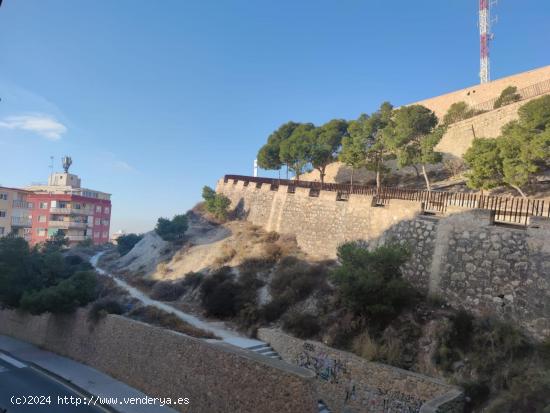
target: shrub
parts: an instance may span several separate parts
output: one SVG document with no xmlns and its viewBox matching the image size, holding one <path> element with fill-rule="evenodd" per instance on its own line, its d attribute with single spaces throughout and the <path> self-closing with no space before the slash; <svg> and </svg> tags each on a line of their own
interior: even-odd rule
<svg viewBox="0 0 550 413">
<path fill-rule="evenodd" d="M 283 329 L 286 331 L 299 338 L 306 339 L 310 338 L 318 334 L 321 328 L 318 321 L 318 317 L 312 314 L 308 313 L 291 312 L 285 316 L 283 322 Z"/>
<path fill-rule="evenodd" d="M 308 297 L 313 291 L 317 287 L 325 283 L 326 279 L 326 271 L 323 265 L 312 265 L 292 257 L 285 257 L 276 269 L 273 276 L 270 286 L 270 290 L 273 297 L 285 297 L 290 304 L 296 303 Z"/>
<path fill-rule="evenodd" d="M 92 239 L 90 238 L 88 238 L 86 239 L 77 243 L 78 247 L 85 248 L 89 248 L 93 246 L 94 244 Z"/>
<path fill-rule="evenodd" d="M 494 109 L 501 108 L 499 107 L 505 106 L 518 101 L 521 100 L 521 95 L 517 91 L 517 87 L 513 86 L 508 86 L 502 91 L 500 96 L 496 100 L 494 104 Z"/>
<path fill-rule="evenodd" d="M 77 307 L 85 305 L 94 300 L 97 295 L 96 286 L 97 286 L 95 273 L 91 272 L 78 272 L 69 278 L 61 281 L 56 285 L 36 291 L 28 291 L 24 293 L 20 303 L 21 308 L 28 311 L 33 314 L 40 314 L 45 312 L 58 313 L 65 313 L 74 311 Z"/>
<path fill-rule="evenodd" d="M 122 235 L 117 239 L 117 250 L 122 257 L 134 248 L 133 247 L 143 238 L 143 235 L 139 235 L 132 233 L 128 234 Z"/>
<path fill-rule="evenodd" d="M 167 301 L 175 301 L 179 299 L 185 292 L 185 286 L 181 282 L 165 281 L 158 281 L 153 287 L 150 294 L 151 298 L 156 300 Z"/>
<path fill-rule="evenodd" d="M 261 313 L 263 318 L 268 322 L 272 322 L 278 320 L 286 311 L 290 307 L 290 302 L 287 297 L 281 296 L 283 297 L 278 297 L 267 303 L 261 308 Z"/>
<path fill-rule="evenodd" d="M 94 302 L 92 306 L 88 315 L 89 319 L 95 322 L 104 317 L 108 314 L 124 314 L 125 310 L 124 306 L 118 300 L 110 298 L 103 298 Z"/>
<path fill-rule="evenodd" d="M 360 243 L 351 242 L 341 245 L 338 249 L 338 255 L 341 266 L 332 271 L 331 277 L 337 286 L 344 305 L 351 311 L 358 315 L 366 316 L 372 326 L 381 328 L 394 318 L 407 306 L 413 302 L 416 293 L 409 283 L 403 279 L 400 268 L 408 259 L 410 254 L 405 246 L 390 243 L 380 246 L 371 252 Z"/>
<path fill-rule="evenodd" d="M 143 306 L 137 308 L 130 313 L 130 316 L 144 322 L 183 333 L 187 335 L 199 338 L 217 338 L 214 334 L 191 325 L 182 320 L 174 314 L 160 309 L 153 306 Z"/>
<path fill-rule="evenodd" d="M 202 196 L 205 201 L 205 209 L 212 214 L 217 218 L 221 220 L 226 220 L 228 216 L 228 209 L 231 203 L 231 201 L 227 197 L 222 194 L 218 194 L 211 188 L 206 185 L 203 189 Z"/>
<path fill-rule="evenodd" d="M 461 101 L 452 104 L 449 108 L 443 119 L 443 124 L 448 125 L 458 122 L 462 120 L 468 119 L 480 113 L 480 111 L 477 111 L 469 107 L 468 104 L 463 101 Z"/>
<path fill-rule="evenodd" d="M 463 159 L 448 159 L 444 160 L 443 165 L 446 171 L 452 176 L 456 176 L 465 171 L 466 167 L 465 163 Z"/>
<path fill-rule="evenodd" d="M 222 269 L 204 280 L 201 286 L 201 298 L 203 307 L 206 309 L 208 315 L 223 318 L 235 316 L 239 310 L 239 306 L 238 299 L 240 291 L 237 284 L 233 280 L 234 277 L 227 267 L 222 267 Z"/>
<path fill-rule="evenodd" d="M 194 289 L 200 285 L 204 277 L 204 275 L 200 273 L 190 272 L 185 275 L 183 279 L 179 281 L 182 286 L 187 289 Z"/>
<path fill-rule="evenodd" d="M 173 242 L 182 239 L 184 235 L 188 228 L 188 220 L 186 215 L 176 215 L 170 220 L 162 217 L 158 219 L 155 229 L 156 232 L 163 240 Z"/>
</svg>

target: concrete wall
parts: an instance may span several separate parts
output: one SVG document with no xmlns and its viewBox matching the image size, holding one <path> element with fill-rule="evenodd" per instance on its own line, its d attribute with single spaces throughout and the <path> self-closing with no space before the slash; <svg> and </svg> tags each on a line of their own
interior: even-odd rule
<svg viewBox="0 0 550 413">
<path fill-rule="evenodd" d="M 317 399 L 314 388 L 314 375 L 309 371 L 227 345 L 215 344 L 117 316 L 108 316 L 97 324 L 88 323 L 85 310 L 69 316 L 32 316 L 19 314 L 14 311 L 4 310 L 0 312 L 0 333 L 26 341 L 58 354 L 80 361 L 106 373 L 140 390 L 153 397 L 190 398 L 190 406 L 181 406 L 181 411 L 212 413 L 237 412 L 272 412 L 312 413 L 317 410 Z"/>
<path fill-rule="evenodd" d="M 277 330 L 261 328 L 258 333 L 259 338 L 269 343 L 281 356 L 286 361 L 315 372 L 318 394 L 333 412 L 357 413 L 362 412 L 376 413 L 397 412 L 411 413 L 416 412 L 462 412 L 462 403 L 463 399 L 461 390 L 429 377 L 386 365 L 370 362 L 353 354 L 328 347 L 318 342 L 300 340 Z M 421 409 L 426 404 L 425 409 Z"/>
<path fill-rule="evenodd" d="M 295 235 L 299 246 L 314 258 L 335 258 L 338 245 L 349 240 L 366 240 L 373 246 L 394 238 L 411 246 L 412 257 L 403 269 L 405 277 L 423 291 L 441 295 L 455 307 L 465 307 L 480 314 L 490 312 L 504 318 L 515 320 L 534 336 L 542 338 L 550 334 L 550 220 L 541 218 L 533 218 L 529 229 L 518 229 L 492 225 L 489 211 L 448 208 L 448 216 L 442 217 L 423 216 L 419 202 L 391 200 L 389 205 L 382 207 L 372 206 L 372 196 L 352 195 L 348 201 L 336 201 L 336 192 L 322 191 L 318 197 L 310 197 L 307 189 L 297 188 L 294 194 L 287 193 L 287 186 L 281 186 L 274 192 L 265 183 L 260 189 L 253 183 L 245 187 L 242 181 L 225 183 L 220 179 L 217 190 L 230 198 L 233 206 L 239 208 L 245 218 L 269 230 Z"/>
</svg>

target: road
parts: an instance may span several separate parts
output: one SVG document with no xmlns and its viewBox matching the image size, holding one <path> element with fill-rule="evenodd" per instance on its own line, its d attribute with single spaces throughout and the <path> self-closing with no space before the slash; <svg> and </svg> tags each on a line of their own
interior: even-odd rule
<svg viewBox="0 0 550 413">
<path fill-rule="evenodd" d="M 58 398 L 70 400 L 70 397 L 77 398 L 87 397 L 78 393 L 59 380 L 53 378 L 33 367 L 0 352 L 0 413 L 4 409 L 9 413 L 16 413 L 20 412 L 29 413 L 45 413 L 49 412 L 62 413 L 95 413 L 106 412 L 103 408 L 91 406 L 78 406 L 58 403 Z M 30 396 L 45 396 L 41 401 L 46 403 L 49 400 L 50 404 L 24 404 L 16 405 L 9 400 L 13 397 L 26 398 Z M 36 400 L 40 398 L 33 397 Z"/>
</svg>

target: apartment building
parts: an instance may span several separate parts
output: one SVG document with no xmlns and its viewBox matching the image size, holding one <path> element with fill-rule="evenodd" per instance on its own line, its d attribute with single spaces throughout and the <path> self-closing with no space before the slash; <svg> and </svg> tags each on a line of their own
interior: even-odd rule
<svg viewBox="0 0 550 413">
<path fill-rule="evenodd" d="M 12 234 L 25 238 L 30 241 L 31 227 L 32 226 L 31 213 L 33 206 L 27 197 L 31 194 L 29 192 L 21 189 L 5 187 L 0 187 L 0 237 Z"/>
<path fill-rule="evenodd" d="M 32 204 L 31 216 L 32 228 L 30 235 L 30 241 L 32 245 L 45 241 L 60 231 L 68 238 L 70 243 L 76 243 L 89 239 L 95 244 L 101 244 L 109 242 L 109 237 L 111 210 L 110 194 L 81 187 L 81 179 L 76 175 L 68 173 L 68 166 L 64 173 L 55 173 L 50 176 L 47 185 L 33 185 L 26 188 L 30 193 L 27 198 Z"/>
</svg>

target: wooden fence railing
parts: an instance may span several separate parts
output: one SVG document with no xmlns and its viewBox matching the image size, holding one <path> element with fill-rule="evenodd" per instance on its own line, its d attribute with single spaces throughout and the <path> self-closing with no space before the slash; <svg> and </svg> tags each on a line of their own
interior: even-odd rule
<svg viewBox="0 0 550 413">
<path fill-rule="evenodd" d="M 338 200 L 344 201 L 348 199 L 350 194 L 365 195 L 373 196 L 377 205 L 388 205 L 392 199 L 413 201 L 423 203 L 425 212 L 440 213 L 446 212 L 448 206 L 455 206 L 474 209 L 487 209 L 493 211 L 495 222 L 522 225 L 527 225 L 531 216 L 550 217 L 550 202 L 545 200 L 514 197 L 488 196 L 479 194 L 442 191 L 431 191 L 416 189 L 409 189 L 394 187 L 381 187 L 378 192 L 375 186 L 342 184 L 255 177 L 239 175 L 224 175 L 224 182 L 228 183 L 231 179 L 235 185 L 239 181 L 243 181 L 245 186 L 249 186 L 253 182 L 258 188 L 265 184 L 270 186 L 270 190 L 278 190 L 279 186 L 283 185 L 288 187 L 288 192 L 293 193 L 296 187 L 310 189 L 310 196 L 318 196 L 321 190 L 336 192 Z"/>
</svg>

